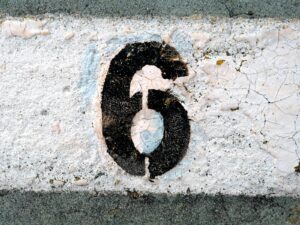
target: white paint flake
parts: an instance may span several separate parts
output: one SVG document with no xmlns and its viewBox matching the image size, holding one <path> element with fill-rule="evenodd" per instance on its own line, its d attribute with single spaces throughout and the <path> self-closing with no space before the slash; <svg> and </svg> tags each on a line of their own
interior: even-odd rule
<svg viewBox="0 0 300 225">
<path fill-rule="evenodd" d="M 2 23 L 2 33 L 8 37 L 12 36 L 16 36 L 24 38 L 30 38 L 37 35 L 46 35 L 50 34 L 48 29 L 43 29 L 43 28 L 46 23 L 46 21 L 40 21 L 29 19 L 25 19 L 24 21 L 12 20 L 7 20 Z"/>
</svg>

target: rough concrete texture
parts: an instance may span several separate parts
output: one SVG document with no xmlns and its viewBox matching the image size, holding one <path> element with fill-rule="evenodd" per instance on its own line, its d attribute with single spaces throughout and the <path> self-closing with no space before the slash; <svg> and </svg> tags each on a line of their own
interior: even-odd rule
<svg viewBox="0 0 300 225">
<path fill-rule="evenodd" d="M 2 19 L 0 42 L 0 119 L 0 154 L 1 158 L 0 171 L 0 189 L 49 190 L 88 190 L 125 192 L 134 189 L 144 193 L 152 192 L 159 193 L 202 193 L 214 194 L 281 195 L 300 196 L 300 175 L 295 169 L 299 162 L 300 126 L 300 86 L 299 53 L 300 37 L 300 20 L 255 19 L 202 17 L 191 17 L 179 19 L 145 18 L 144 20 L 111 18 L 107 19 L 48 15 L 28 18 L 15 18 L 9 17 Z M 114 55 L 128 43 L 144 41 L 163 41 L 175 47 L 188 64 L 189 77 L 179 78 L 170 84 L 171 92 L 180 99 L 189 116 L 191 128 L 191 137 L 189 147 L 185 156 L 176 167 L 151 182 L 148 176 L 141 177 L 128 175 L 107 154 L 101 131 L 101 117 L 100 104 L 102 87 L 110 61 Z"/>
<path fill-rule="evenodd" d="M 24 193 L 16 191 L 2 191 L 0 194 L 0 225 L 38 225 L 43 224 L 52 225 L 56 225 L 60 224 L 69 225 L 128 224 L 168 224 L 172 225 L 176 224 L 205 225 L 209 224 L 220 225 L 291 225 L 300 224 L 300 206 L 299 199 L 284 197 L 268 198 L 261 196 L 252 197 L 240 196 L 226 196 L 218 195 L 213 197 L 204 195 L 177 195 L 173 196 L 161 195 L 140 195 L 136 192 L 128 193 L 127 196 L 114 194 L 104 195 L 100 195 L 96 193 L 75 192 L 53 193 L 42 193 L 28 192 Z"/>
<path fill-rule="evenodd" d="M 105 16 L 123 16 L 127 17 L 134 16 L 179 16 L 206 15 L 232 17 L 240 16 L 252 18 L 263 17 L 300 18 L 300 4 L 299 0 L 212 0 L 151 0 L 127 0 L 125 1 L 113 0 L 42 0 L 0 0 L 0 12 L 16 16 L 32 14 L 55 13 L 64 13 L 79 14 L 83 16 L 90 15 L 102 17 Z"/>
</svg>

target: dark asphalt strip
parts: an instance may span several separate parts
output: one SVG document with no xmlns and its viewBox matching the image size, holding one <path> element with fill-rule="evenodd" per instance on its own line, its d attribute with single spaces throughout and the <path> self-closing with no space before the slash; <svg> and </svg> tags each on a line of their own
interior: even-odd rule
<svg viewBox="0 0 300 225">
<path fill-rule="evenodd" d="M 197 195 L 141 195 L 136 192 L 131 192 L 125 195 L 111 193 L 106 195 L 94 193 L 80 192 L 32 192 L 10 191 L 0 191 L 0 225 L 56 225 L 60 224 L 69 225 L 126 224 L 201 224 L 205 225 L 216 224 L 226 224 L 231 225 L 244 224 L 271 225 L 300 224 L 300 199 L 289 197 L 275 197 L 255 196 L 257 197 L 219 195 L 213 196 L 201 194 Z"/>
<path fill-rule="evenodd" d="M 110 16 L 114 17 L 149 16 L 181 16 L 204 15 L 232 17 L 241 16 L 251 18 L 277 17 L 282 18 L 300 18 L 300 0 L 211 0 L 125 0 L 53 0 L 0 0 L 0 13 L 8 14 L 12 16 L 33 15 L 48 13 L 61 13 L 85 15 L 89 15 L 101 17 Z"/>
</svg>

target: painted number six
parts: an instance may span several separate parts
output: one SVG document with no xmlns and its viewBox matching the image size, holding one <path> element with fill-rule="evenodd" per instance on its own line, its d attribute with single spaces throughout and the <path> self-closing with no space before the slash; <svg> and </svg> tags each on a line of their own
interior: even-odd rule
<svg viewBox="0 0 300 225">
<path fill-rule="evenodd" d="M 188 76 L 186 64 L 182 61 L 180 56 L 176 49 L 164 43 L 154 42 L 139 43 L 127 44 L 112 60 L 107 74 L 102 93 L 102 103 L 101 101 L 103 134 L 110 155 L 120 167 L 130 174 L 142 176 L 145 175 L 145 157 L 149 157 L 149 166 L 150 178 L 163 174 L 174 167 L 184 156 L 188 147 L 190 136 L 190 127 L 188 117 L 186 111 L 177 98 L 167 91 L 153 90 L 149 90 L 148 95 L 148 108 L 158 112 L 163 116 L 164 132 L 162 140 L 158 147 L 151 154 L 140 153 L 134 146 L 131 136 L 131 132 L 132 121 L 134 117 L 142 108 L 142 93 L 139 92 L 130 97 L 130 83 L 135 73 L 147 65 L 152 65 L 157 67 L 161 70 L 163 79 L 170 79 L 174 80 L 179 77 Z"/>
</svg>

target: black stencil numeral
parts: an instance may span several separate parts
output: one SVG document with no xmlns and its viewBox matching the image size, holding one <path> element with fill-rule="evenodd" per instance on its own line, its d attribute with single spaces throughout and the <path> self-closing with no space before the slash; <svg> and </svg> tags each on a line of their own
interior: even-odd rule
<svg viewBox="0 0 300 225">
<path fill-rule="evenodd" d="M 153 65 L 157 67 L 161 70 L 163 78 L 174 80 L 179 77 L 188 76 L 188 72 L 186 64 L 182 61 L 180 56 L 176 49 L 164 43 L 154 42 L 138 43 L 128 44 L 112 59 L 104 85 L 102 93 L 102 103 L 101 101 L 103 133 L 108 148 L 108 152 L 118 165 L 130 174 L 142 176 L 145 175 L 145 157 L 149 158 L 149 170 L 151 178 L 163 174 L 174 167 L 184 156 L 188 147 L 190 136 L 190 127 L 187 113 L 177 98 L 167 91 L 149 90 L 148 99 L 148 108 L 157 111 L 163 116 L 164 130 L 163 139 L 157 148 L 150 154 L 141 154 L 135 147 L 131 138 L 131 129 L 133 118 L 142 108 L 142 92 L 135 93 L 130 99 L 130 83 L 135 73 L 146 65 Z"/>
</svg>

